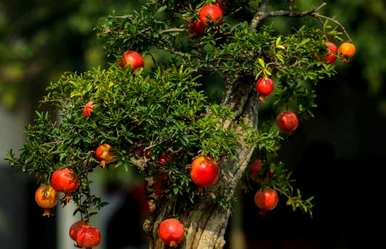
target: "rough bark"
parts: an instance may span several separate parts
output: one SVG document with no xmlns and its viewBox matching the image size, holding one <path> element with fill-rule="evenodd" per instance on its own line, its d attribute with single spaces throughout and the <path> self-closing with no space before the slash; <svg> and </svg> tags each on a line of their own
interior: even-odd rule
<svg viewBox="0 0 386 249">
<path fill-rule="evenodd" d="M 185 238 L 178 248 L 185 249 L 221 249 L 225 244 L 224 235 L 231 212 L 230 208 L 226 210 L 208 202 L 202 201 L 189 212 L 180 217 L 186 229 Z M 253 84 L 244 83 L 252 81 L 245 80 L 238 82 L 229 89 L 224 99 L 223 104 L 230 106 L 237 113 L 237 117 L 233 120 L 228 120 L 223 127 L 228 128 L 235 125 L 241 119 L 252 124 L 256 122 L 255 108 L 257 102 L 252 90 Z M 213 192 L 216 193 L 216 189 L 220 189 L 227 188 L 230 195 L 234 195 L 243 174 L 255 149 L 255 146 L 247 144 L 243 141 L 243 134 L 240 132 L 240 147 L 238 148 L 237 159 L 224 161 L 220 163 L 222 175 Z M 153 218 L 150 225 L 152 229 L 150 233 L 151 239 L 149 242 L 149 249 L 162 249 L 167 248 L 158 237 L 158 225 L 168 214 L 172 208 L 169 203 L 163 203 L 161 207 L 158 207 L 157 216 Z"/>
</svg>

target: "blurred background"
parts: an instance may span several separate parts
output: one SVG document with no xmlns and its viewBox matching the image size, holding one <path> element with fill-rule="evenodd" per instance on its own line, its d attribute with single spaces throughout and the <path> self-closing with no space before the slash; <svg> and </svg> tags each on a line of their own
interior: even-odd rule
<svg viewBox="0 0 386 249">
<path fill-rule="evenodd" d="M 238 249 L 256 248 L 263 249 L 328 248 L 335 249 L 356 248 L 361 241 L 365 243 L 364 248 L 377 248 L 373 244 L 381 236 L 374 227 L 373 222 L 379 221 L 383 212 L 380 193 L 383 177 L 380 170 L 386 161 L 386 51 L 386 2 L 377 0 L 331 0 L 323 12 L 343 22 L 357 46 L 357 54 L 351 65 L 338 65 L 338 76 L 319 83 L 316 117 L 302 124 L 300 130 L 285 143 L 281 152 L 282 160 L 294 168 L 297 184 L 304 192 L 305 196 L 315 195 L 316 205 L 313 218 L 293 212 L 282 203 L 277 210 L 265 216 L 260 216 L 253 203 L 253 194 L 245 196 L 236 208 L 227 233 L 227 248 Z M 139 7 L 142 1 L 124 0 L 68 0 L 59 2 L 50 0 L 0 0 L 0 249 L 63 249 L 74 248 L 67 234 L 69 226 L 77 219 L 73 217 L 71 207 L 65 209 L 59 208 L 54 219 L 41 218 L 41 211 L 35 204 L 33 194 L 37 186 L 32 179 L 19 175 L 2 160 L 10 148 L 18 149 L 23 142 L 23 128 L 33 119 L 33 114 L 48 82 L 56 79 L 65 71 L 84 71 L 94 66 L 105 64 L 103 45 L 99 43 L 93 30 L 99 19 L 115 10 L 117 14 L 125 14 Z M 145 238 L 141 230 L 144 211 L 143 184 L 131 171 L 125 174 L 95 175 L 95 190 L 110 203 L 93 222 L 103 228 L 103 249 L 145 248 Z M 317 5 L 320 1 L 298 1 L 298 7 L 307 8 Z M 285 23 L 277 18 L 276 24 Z"/>
</svg>

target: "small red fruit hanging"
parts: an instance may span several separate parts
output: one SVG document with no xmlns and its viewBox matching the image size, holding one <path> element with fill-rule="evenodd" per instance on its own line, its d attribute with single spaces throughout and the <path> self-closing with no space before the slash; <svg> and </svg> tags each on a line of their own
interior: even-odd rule
<svg viewBox="0 0 386 249">
<path fill-rule="evenodd" d="M 337 52 L 338 48 L 337 47 L 334 43 L 330 42 L 326 42 L 325 45 L 327 48 L 327 54 L 325 58 L 326 63 L 331 64 L 335 63 L 335 62 L 337 58 Z"/>
<path fill-rule="evenodd" d="M 99 245 L 101 241 L 101 234 L 99 229 L 91 225 L 87 224 L 83 224 L 79 226 L 79 227 L 75 237 L 76 237 L 76 243 L 79 247 L 88 249 L 91 248 L 95 247 Z"/>
<path fill-rule="evenodd" d="M 205 31 L 205 25 L 201 20 L 197 20 L 195 21 L 189 25 L 189 30 L 190 34 L 194 37 L 200 37 Z"/>
<path fill-rule="evenodd" d="M 87 118 L 90 117 L 93 112 L 94 107 L 94 103 L 91 101 L 87 103 L 83 106 L 83 108 L 82 115 Z"/>
<path fill-rule="evenodd" d="M 252 163 L 249 168 L 250 176 L 253 180 L 256 180 L 258 176 L 258 175 L 262 170 L 262 164 L 261 160 L 258 159 L 253 162 Z"/>
<path fill-rule="evenodd" d="M 191 178 L 194 183 L 200 187 L 208 187 L 213 185 L 217 182 L 219 174 L 219 169 L 216 162 L 210 158 L 208 157 L 200 156 L 193 160 L 191 167 Z"/>
<path fill-rule="evenodd" d="M 140 53 L 133 51 L 129 50 L 125 52 L 124 53 L 118 63 L 122 68 L 126 68 L 130 67 L 132 71 L 135 71 L 136 69 L 144 67 L 144 60 Z"/>
<path fill-rule="evenodd" d="M 167 164 L 171 161 L 172 158 L 170 154 L 169 154 L 164 153 L 160 155 L 158 159 L 159 164 L 163 166 Z"/>
<path fill-rule="evenodd" d="M 223 9 L 217 4 L 207 4 L 200 8 L 199 13 L 199 18 L 202 23 L 206 26 L 207 26 L 209 22 L 217 24 L 223 21 Z"/>
<path fill-rule="evenodd" d="M 174 218 L 169 218 L 171 219 L 166 219 L 164 220 L 160 223 L 158 233 L 161 240 L 167 245 L 171 247 L 177 247 L 181 242 L 184 238 L 184 236 L 185 230 L 183 225 L 179 220 Z"/>
<path fill-rule="evenodd" d="M 261 97 L 265 97 L 270 95 L 274 88 L 274 83 L 272 79 L 265 77 L 261 77 L 263 78 L 259 78 L 256 83 L 256 90 Z"/>
<path fill-rule="evenodd" d="M 267 188 L 256 192 L 254 199 L 256 206 L 263 211 L 268 211 L 272 210 L 277 206 L 279 199 L 278 193 L 274 190 L 270 188 Z"/>
<path fill-rule="evenodd" d="M 156 197 L 160 197 L 165 191 L 166 190 L 165 186 L 165 182 L 168 180 L 168 176 L 166 175 L 159 175 L 154 181 L 153 186 L 153 190 Z"/>
<path fill-rule="evenodd" d="M 57 193 L 54 188 L 49 185 L 42 184 L 35 192 L 35 200 L 38 206 L 44 209 L 43 216 L 51 217 L 51 209 L 55 207 L 57 203 Z"/>
<path fill-rule="evenodd" d="M 81 226 L 86 224 L 86 222 L 82 220 L 76 222 L 72 225 L 71 226 L 69 230 L 69 235 L 72 240 L 76 241 L 76 236 L 78 231 Z"/>
<path fill-rule="evenodd" d="M 65 193 L 65 201 L 68 202 L 71 198 L 71 193 L 77 190 L 80 184 L 79 180 L 72 168 L 60 168 L 53 172 L 51 176 L 51 185 L 57 192 L 61 192 Z"/>
<path fill-rule="evenodd" d="M 356 52 L 356 48 L 354 44 L 350 42 L 344 42 L 339 46 L 339 50 L 338 51 L 340 55 L 346 59 L 348 59 L 354 56 Z"/>
<path fill-rule="evenodd" d="M 299 121 L 297 115 L 293 112 L 281 112 L 277 117 L 276 122 L 278 126 L 282 132 L 290 134 L 296 130 L 299 124 Z"/>
<path fill-rule="evenodd" d="M 112 161 L 113 157 L 111 149 L 111 146 L 108 144 L 102 144 L 98 146 L 95 152 L 97 158 L 100 162 L 101 167 L 103 168 Z"/>
</svg>

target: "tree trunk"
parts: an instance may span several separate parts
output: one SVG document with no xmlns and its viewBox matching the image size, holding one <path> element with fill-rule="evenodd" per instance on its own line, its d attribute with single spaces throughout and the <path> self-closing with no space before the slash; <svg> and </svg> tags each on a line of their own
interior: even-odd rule
<svg viewBox="0 0 386 249">
<path fill-rule="evenodd" d="M 221 249 L 225 244 L 224 235 L 231 212 L 230 208 L 225 210 L 222 208 L 215 205 L 202 202 L 188 213 L 183 215 L 180 218 L 186 228 L 185 239 L 181 244 L 179 248 L 184 249 Z M 221 185 L 224 186 L 227 182 L 233 196 L 235 192 L 239 181 L 242 176 L 242 173 L 248 164 L 250 158 L 255 148 L 251 146 L 240 152 L 239 157 L 239 164 L 238 162 L 239 169 L 233 174 L 228 170 L 227 173 L 230 177 L 231 181 L 224 180 Z M 160 208 L 164 211 L 160 212 L 153 225 L 152 237 L 153 237 L 149 244 L 149 249 L 161 249 L 168 248 L 158 237 L 158 225 L 167 216 L 168 212 L 171 208 L 167 203 L 166 205 Z"/>
<path fill-rule="evenodd" d="M 181 217 L 186 230 L 185 239 L 181 244 L 179 248 L 190 249 L 196 248 L 209 249 L 218 249 L 223 248 L 224 244 L 225 244 L 224 235 L 230 214 L 230 210 L 219 210 L 215 207 L 202 204 L 185 216 Z M 155 235 L 154 240 L 150 241 L 149 246 L 150 249 L 161 249 L 168 248 L 162 241 L 157 238 L 158 226 L 159 222 L 164 218 L 161 215 L 154 225 L 154 229 L 153 234 Z"/>
<path fill-rule="evenodd" d="M 179 216 L 185 227 L 185 238 L 178 248 L 183 249 L 221 249 L 225 244 L 224 234 L 231 214 L 231 208 L 225 209 L 213 204 L 202 201 L 187 213 Z M 242 119 L 244 123 L 255 124 L 257 119 L 255 111 L 257 101 L 254 97 L 251 84 L 247 84 L 243 85 L 243 82 L 252 82 L 248 80 L 242 82 L 238 82 L 229 89 L 224 99 L 223 104 L 229 106 L 236 112 L 237 116 L 234 120 L 230 120 L 224 123 L 224 127 L 228 128 L 232 126 L 236 127 L 238 122 Z M 237 151 L 237 159 L 220 162 L 221 172 L 222 176 L 217 184 L 214 188 L 213 193 L 217 193 L 216 189 L 221 190 L 227 189 L 231 200 L 235 193 L 244 171 L 247 167 L 255 149 L 254 145 L 244 143 L 244 134 L 240 133 L 240 146 Z M 158 237 L 158 226 L 161 221 L 168 217 L 169 212 L 172 208 L 169 203 L 163 203 L 161 207 L 158 207 L 157 216 L 153 217 L 152 228 L 150 232 L 151 238 L 149 242 L 149 249 L 164 249 L 169 248 Z"/>
</svg>

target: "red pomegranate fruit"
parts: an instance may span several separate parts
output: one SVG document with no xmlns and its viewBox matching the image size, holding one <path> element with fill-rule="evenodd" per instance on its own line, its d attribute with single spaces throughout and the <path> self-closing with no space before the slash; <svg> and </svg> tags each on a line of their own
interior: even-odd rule
<svg viewBox="0 0 386 249">
<path fill-rule="evenodd" d="M 259 78 L 256 83 L 256 90 L 258 94 L 262 97 L 266 97 L 270 95 L 274 89 L 274 84 L 273 80 L 269 78 L 263 77 L 264 78 Z"/>
<path fill-rule="evenodd" d="M 169 154 L 164 153 L 160 155 L 158 159 L 159 164 L 163 166 L 167 164 L 171 161 L 172 158 L 170 154 Z"/>
<path fill-rule="evenodd" d="M 200 156 L 196 158 L 192 161 L 191 168 L 191 173 L 190 171 L 192 181 L 198 186 L 201 187 L 209 187 L 213 185 L 217 182 L 219 175 L 219 167 L 218 167 L 216 162 L 210 158 L 208 157 Z"/>
<path fill-rule="evenodd" d="M 257 191 L 254 197 L 254 200 L 257 207 L 263 211 L 268 211 L 272 210 L 277 206 L 279 199 L 278 193 L 274 190 L 270 188 L 268 188 L 261 190 Z"/>
<path fill-rule="evenodd" d="M 185 230 L 183 224 L 177 219 L 173 218 L 169 218 L 162 221 L 159 226 L 158 233 L 161 240 L 167 245 L 171 247 L 177 247 L 181 242 L 184 238 L 184 234 Z"/>
<path fill-rule="evenodd" d="M 65 193 L 65 200 L 68 202 L 71 198 L 71 193 L 75 192 L 79 187 L 80 183 L 78 178 L 73 169 L 66 167 L 65 168 L 61 168 L 54 171 L 51 176 L 51 185 L 57 192 L 61 192 Z"/>
<path fill-rule="evenodd" d="M 336 45 L 334 43 L 330 42 L 326 42 L 325 45 L 327 48 L 327 54 L 325 58 L 326 63 L 331 64 L 335 63 L 335 62 L 337 58 L 337 53 L 338 49 Z"/>
<path fill-rule="evenodd" d="M 128 50 L 123 53 L 122 57 L 119 61 L 118 64 L 123 68 L 128 68 L 130 67 L 132 71 L 136 71 L 134 70 L 144 67 L 144 60 L 141 54 L 135 51 Z"/>
<path fill-rule="evenodd" d="M 276 122 L 281 131 L 289 134 L 293 132 L 297 129 L 299 124 L 299 120 L 297 116 L 294 112 L 281 112 L 277 117 Z"/>
<path fill-rule="evenodd" d="M 223 14 L 223 9 L 217 4 L 207 4 L 200 8 L 199 13 L 198 13 L 200 21 L 206 26 L 210 23 L 209 22 L 217 24 L 218 23 L 222 22 L 224 13 Z"/>
<path fill-rule="evenodd" d="M 101 241 L 101 234 L 99 229 L 95 227 L 88 224 L 84 224 L 80 225 L 77 232 L 75 236 L 76 240 L 75 239 L 77 246 L 78 246 L 82 248 L 90 249 L 99 245 Z"/>
<path fill-rule="evenodd" d="M 205 25 L 201 20 L 197 20 L 189 24 L 189 31 L 192 37 L 198 37 L 202 36 L 205 31 Z"/>
<path fill-rule="evenodd" d="M 249 168 L 250 175 L 252 179 L 256 179 L 258 176 L 258 175 L 262 170 L 262 164 L 261 160 L 257 159 L 258 160 L 253 161 Z"/>
<path fill-rule="evenodd" d="M 76 241 L 76 236 L 79 229 L 82 225 L 86 225 L 88 223 L 84 222 L 86 221 L 80 220 L 76 222 L 72 225 L 71 226 L 69 230 L 69 235 L 72 240 Z"/>
</svg>

